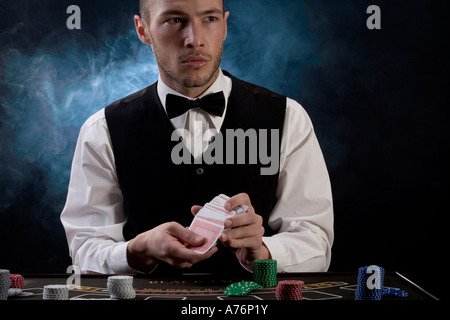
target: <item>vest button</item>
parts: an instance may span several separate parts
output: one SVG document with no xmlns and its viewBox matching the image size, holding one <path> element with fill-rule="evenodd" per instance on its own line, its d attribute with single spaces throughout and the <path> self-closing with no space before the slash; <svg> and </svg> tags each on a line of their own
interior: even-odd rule
<svg viewBox="0 0 450 320">
<path fill-rule="evenodd" d="M 202 175 L 203 174 L 205 170 L 202 168 L 198 168 L 196 171 L 196 172 L 198 175 Z"/>
</svg>

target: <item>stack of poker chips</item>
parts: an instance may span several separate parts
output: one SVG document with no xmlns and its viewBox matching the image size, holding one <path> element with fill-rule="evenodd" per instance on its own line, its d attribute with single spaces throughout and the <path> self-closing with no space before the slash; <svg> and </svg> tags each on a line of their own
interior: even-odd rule
<svg viewBox="0 0 450 320">
<path fill-rule="evenodd" d="M 125 300 L 133 299 L 137 296 L 133 287 L 133 276 L 109 276 L 107 282 L 107 287 L 110 294 L 111 299 Z"/>
<path fill-rule="evenodd" d="M 400 289 L 388 288 L 383 288 L 384 284 L 385 270 L 383 267 L 373 266 L 365 267 L 358 268 L 358 275 L 357 286 L 355 294 L 355 300 L 381 300 L 384 295 L 388 295 L 402 297 L 408 297 L 408 293 Z"/>
<path fill-rule="evenodd" d="M 69 300 L 69 289 L 67 285 L 65 284 L 63 285 L 56 284 L 52 285 L 48 285 L 44 286 L 43 295 L 43 300 Z"/>
<path fill-rule="evenodd" d="M 11 284 L 10 275 L 10 271 L 5 269 L 0 269 L 0 300 L 7 300 L 8 296 L 9 289 Z"/>
<path fill-rule="evenodd" d="M 259 290 L 263 289 L 263 287 L 257 283 L 248 281 L 243 281 L 245 282 L 240 282 L 234 283 L 230 285 L 224 290 L 224 294 L 228 296 L 244 296 L 254 290 Z"/>
<path fill-rule="evenodd" d="M 278 282 L 278 283 L 276 287 L 276 299 L 279 300 L 303 300 L 302 294 L 302 290 L 304 285 L 304 281 L 294 280 L 285 280 Z"/>
<path fill-rule="evenodd" d="M 358 269 L 358 273 L 357 288 L 355 294 L 355 300 L 381 300 L 383 293 L 383 289 L 385 270 L 381 267 L 373 266 L 370 270 L 369 267 L 361 267 Z"/>
<path fill-rule="evenodd" d="M 253 278 L 254 282 L 264 287 L 275 287 L 277 284 L 277 260 L 255 260 L 253 265 L 254 269 Z"/>
<path fill-rule="evenodd" d="M 11 286 L 9 287 L 13 288 L 22 289 L 24 288 L 24 279 L 22 275 L 16 274 L 10 274 Z"/>
</svg>

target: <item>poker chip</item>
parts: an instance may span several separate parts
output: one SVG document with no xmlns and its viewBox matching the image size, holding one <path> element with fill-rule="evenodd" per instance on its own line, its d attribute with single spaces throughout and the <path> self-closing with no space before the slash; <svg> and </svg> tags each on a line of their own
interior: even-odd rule
<svg viewBox="0 0 450 320">
<path fill-rule="evenodd" d="M 65 284 L 63 285 L 59 284 L 56 284 L 52 285 L 48 285 L 44 286 L 43 293 L 43 300 L 69 300 L 69 288 Z"/>
<path fill-rule="evenodd" d="M 393 296 L 404 297 L 408 297 L 408 293 L 406 291 L 398 289 L 390 288 L 383 288 L 383 296 L 386 295 Z"/>
<path fill-rule="evenodd" d="M 254 266 L 253 280 L 258 284 L 264 287 L 275 287 L 277 284 L 277 260 L 254 260 Z"/>
<path fill-rule="evenodd" d="M 109 276 L 107 282 L 107 287 L 110 294 L 111 299 L 125 300 L 133 299 L 137 296 L 133 287 L 133 276 Z"/>
<path fill-rule="evenodd" d="M 382 300 L 384 278 L 385 272 L 383 267 L 372 266 L 371 270 L 369 270 L 369 267 L 360 267 L 358 270 L 358 275 L 357 286 L 355 294 L 355 300 Z"/>
<path fill-rule="evenodd" d="M 8 291 L 8 298 L 20 296 L 22 293 L 22 289 L 18 288 L 10 288 Z"/>
<path fill-rule="evenodd" d="M 358 279 L 357 286 L 355 294 L 355 300 L 381 300 L 383 296 L 387 295 L 389 296 L 408 297 L 408 293 L 402 290 L 393 288 L 383 288 L 385 272 L 384 268 L 376 266 L 372 266 L 370 267 L 360 267 L 358 270 Z"/>
<path fill-rule="evenodd" d="M 22 276 L 18 274 L 10 274 L 11 286 L 9 287 L 14 288 L 23 289 L 24 287 L 24 280 L 23 276 Z"/>
<path fill-rule="evenodd" d="M 35 295 L 35 293 L 31 292 L 25 292 L 21 290 L 23 289 L 17 288 L 10 288 L 8 291 L 8 299 L 22 298 L 26 298 L 31 297 Z"/>
<path fill-rule="evenodd" d="M 10 275 L 10 271 L 5 269 L 0 269 L 0 300 L 7 300 L 8 296 L 9 289 L 11 285 Z"/>
<path fill-rule="evenodd" d="M 230 285 L 225 289 L 224 294 L 228 296 L 244 296 L 248 294 L 250 292 L 254 290 L 260 290 L 264 287 L 254 282 L 247 281 L 245 282 L 240 282 L 234 283 Z"/>
<path fill-rule="evenodd" d="M 304 285 L 304 281 L 294 280 L 285 280 L 278 282 L 278 283 L 276 287 L 276 299 L 279 300 L 303 300 L 302 294 L 302 290 Z"/>
</svg>

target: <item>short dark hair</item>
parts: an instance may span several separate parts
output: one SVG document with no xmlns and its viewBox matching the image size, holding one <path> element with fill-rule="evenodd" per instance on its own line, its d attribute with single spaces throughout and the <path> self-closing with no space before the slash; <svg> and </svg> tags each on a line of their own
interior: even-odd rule
<svg viewBox="0 0 450 320">
<path fill-rule="evenodd" d="M 150 0 L 140 0 L 139 2 L 139 6 L 140 14 L 143 19 L 148 22 L 150 19 L 149 15 L 148 6 L 150 2 Z"/>
<path fill-rule="evenodd" d="M 147 22 L 151 21 L 150 20 L 150 17 L 148 7 L 152 0 L 139 0 L 139 8 L 141 17 Z M 225 14 L 225 0 L 223 0 L 223 11 Z"/>
</svg>

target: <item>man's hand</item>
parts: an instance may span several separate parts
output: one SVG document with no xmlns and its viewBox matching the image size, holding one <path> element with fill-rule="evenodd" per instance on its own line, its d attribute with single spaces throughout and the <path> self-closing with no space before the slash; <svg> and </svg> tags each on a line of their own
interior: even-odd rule
<svg viewBox="0 0 450 320">
<path fill-rule="evenodd" d="M 247 205 L 249 208 L 247 212 L 230 218 L 224 221 L 225 228 L 232 228 L 229 230 L 223 232 L 219 239 L 223 243 L 234 251 L 239 261 L 246 265 L 252 265 L 254 260 L 271 258 L 270 253 L 267 248 L 263 243 L 262 238 L 264 234 L 264 228 L 262 225 L 263 218 L 256 214 L 254 209 L 251 204 L 249 196 L 245 193 L 241 193 L 229 199 L 225 205 L 225 209 L 231 210 L 241 205 Z M 193 206 L 191 210 L 194 215 L 203 207 L 200 206 Z"/>
<path fill-rule="evenodd" d="M 206 239 L 198 235 L 175 222 L 170 222 L 159 226 L 146 232 L 140 234 L 129 243 L 127 249 L 127 257 L 128 263 L 133 269 L 145 272 L 151 271 L 158 263 L 165 262 L 178 268 L 189 268 L 197 262 L 210 258 L 218 249 L 213 248 L 203 255 L 195 252 L 185 247 L 188 245 L 195 246 L 201 246 Z"/>
</svg>

